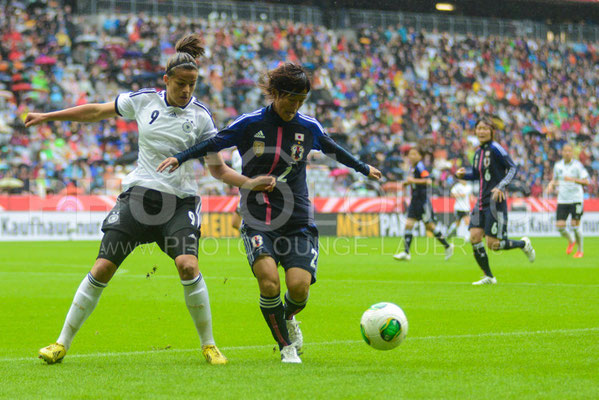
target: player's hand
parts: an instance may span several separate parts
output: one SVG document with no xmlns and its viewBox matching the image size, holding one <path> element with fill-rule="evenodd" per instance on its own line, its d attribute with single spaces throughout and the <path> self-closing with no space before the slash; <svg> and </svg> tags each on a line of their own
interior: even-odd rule
<svg viewBox="0 0 599 400">
<path fill-rule="evenodd" d="M 43 113 L 28 113 L 25 120 L 25 127 L 29 127 L 32 126 L 37 125 L 45 121 L 45 114 Z"/>
<path fill-rule="evenodd" d="M 408 177 L 404 182 L 403 184 L 405 185 L 409 185 L 414 184 L 414 178 L 412 177 Z"/>
<path fill-rule="evenodd" d="M 250 178 L 241 188 L 248 189 L 254 191 L 261 191 L 272 192 L 276 184 L 276 178 L 272 176 L 263 176 L 259 176 L 254 178 Z"/>
<path fill-rule="evenodd" d="M 491 191 L 492 195 L 492 199 L 496 202 L 503 202 L 505 198 L 505 195 L 503 191 L 497 188 L 493 188 Z"/>
<path fill-rule="evenodd" d="M 370 178 L 378 181 L 379 180 L 382 178 L 382 174 L 378 169 L 374 167 L 369 165 L 369 172 L 368 177 Z"/>
<path fill-rule="evenodd" d="M 161 164 L 157 167 L 156 171 L 158 172 L 162 172 L 169 167 L 170 167 L 169 173 L 171 173 L 175 171 L 179 167 L 179 163 L 177 159 L 174 157 L 168 157 L 168 158 L 161 162 Z"/>
<path fill-rule="evenodd" d="M 457 178 L 461 179 L 465 176 L 466 172 L 466 171 L 465 167 L 462 167 L 458 169 L 455 174 Z"/>
<path fill-rule="evenodd" d="M 569 182 L 576 182 L 576 178 L 572 177 L 570 177 L 566 176 L 565 178 L 564 176 L 564 181 Z"/>
</svg>

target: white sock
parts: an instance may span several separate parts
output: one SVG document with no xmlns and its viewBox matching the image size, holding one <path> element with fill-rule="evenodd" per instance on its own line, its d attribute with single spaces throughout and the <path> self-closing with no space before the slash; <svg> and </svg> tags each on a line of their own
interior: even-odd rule
<svg viewBox="0 0 599 400">
<path fill-rule="evenodd" d="M 576 239 L 576 242 L 578 247 L 577 251 L 582 252 L 583 252 L 583 236 L 582 234 L 580 225 L 575 227 L 574 228 L 574 235 Z"/>
<path fill-rule="evenodd" d="M 212 330 L 212 324 L 210 304 L 207 287 L 201 274 L 191 280 L 181 280 L 184 290 L 184 295 L 186 304 L 199 336 L 202 345 L 215 345 Z"/>
<path fill-rule="evenodd" d="M 101 294 L 106 285 L 94 279 L 90 272 L 82 281 L 75 295 L 71 306 L 66 317 L 63 327 L 57 342 L 63 344 L 68 351 L 70 347 L 73 339 L 76 334 L 82 325 L 95 308 L 99 300 Z"/>
<path fill-rule="evenodd" d="M 570 243 L 574 242 L 574 238 L 571 232 L 565 227 L 560 227 L 562 228 L 557 228 L 561 236 L 567 239 L 569 242 Z"/>
</svg>

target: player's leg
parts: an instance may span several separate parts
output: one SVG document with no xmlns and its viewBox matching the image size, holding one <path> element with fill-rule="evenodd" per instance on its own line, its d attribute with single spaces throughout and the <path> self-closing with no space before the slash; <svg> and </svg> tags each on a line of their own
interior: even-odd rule
<svg viewBox="0 0 599 400">
<path fill-rule="evenodd" d="M 232 218 L 232 227 L 237 230 L 241 230 L 240 229 L 242 223 L 241 208 L 240 204 L 239 204 Z"/>
<path fill-rule="evenodd" d="M 497 205 L 496 209 L 491 208 L 487 213 L 485 233 L 487 237 L 487 244 L 489 248 L 495 251 L 500 250 L 504 250 L 521 249 L 525 254 L 531 263 L 535 260 L 536 254 L 529 238 L 528 237 L 524 237 L 519 240 L 512 240 L 507 238 L 508 213 L 506 204 L 505 202 L 500 205 Z"/>
<path fill-rule="evenodd" d="M 575 203 L 573 206 L 574 208 L 572 216 L 571 223 L 573 229 L 576 242 L 578 248 L 574 256 L 576 258 L 582 258 L 584 249 L 583 248 L 583 238 L 580 221 L 582 217 L 583 211 L 583 203 Z"/>
<path fill-rule="evenodd" d="M 293 267 L 286 270 L 285 276 L 287 291 L 284 296 L 285 300 L 285 319 L 289 336 L 291 343 L 297 350 L 298 354 L 301 353 L 303 345 L 303 335 L 299 326 L 300 322 L 294 317 L 305 308 L 308 301 L 309 293 L 309 289 L 312 279 L 312 274 L 305 269 L 298 267 Z"/>
<path fill-rule="evenodd" d="M 485 233 L 485 215 L 484 210 L 480 210 L 477 203 L 471 214 L 469 228 L 474 257 L 479 267 L 484 272 L 484 277 L 480 280 L 472 283 L 473 285 L 494 284 L 496 280 L 491 271 L 488 257 L 483 240 Z"/>
<path fill-rule="evenodd" d="M 409 261 L 411 257 L 410 252 L 411 245 L 413 238 L 413 228 L 418 219 L 410 216 L 410 211 L 408 211 L 408 217 L 406 221 L 404 232 L 404 251 L 393 256 L 397 260 L 402 260 Z M 412 203 L 410 206 L 410 210 L 412 210 Z"/>
<path fill-rule="evenodd" d="M 460 213 L 456 211 L 454 214 L 457 218 L 452 222 L 447 230 L 446 238 L 448 239 L 455 235 L 457 233 L 457 229 L 459 228 L 461 221 Z"/>
<path fill-rule="evenodd" d="M 470 223 L 470 216 L 466 213 L 461 219 L 460 221 L 464 221 L 465 226 L 468 227 Z M 470 240 L 470 234 L 469 230 L 468 230 L 464 238 L 465 242 L 469 242 Z"/>
<path fill-rule="evenodd" d="M 267 255 L 260 255 L 253 264 L 253 271 L 258 281 L 260 293 L 260 308 L 264 318 L 271 331 L 273 337 L 278 344 L 281 352 L 282 361 L 287 362 L 286 357 L 296 358 L 298 354 L 287 354 L 283 349 L 287 347 L 292 347 L 285 318 L 285 308 L 281 300 L 280 293 L 280 282 L 276 263 L 274 259 Z"/>
<path fill-rule="evenodd" d="M 39 350 L 39 356 L 48 363 L 60 362 L 70 347 L 75 336 L 85 321 L 95 308 L 98 303 L 103 290 L 115 273 L 118 267 L 133 249 L 139 244 L 128 235 L 118 230 L 107 230 L 102 239 L 99 254 L 91 270 L 80 284 L 76 292 L 59 336 L 57 342 Z"/>
<path fill-rule="evenodd" d="M 577 245 L 577 250 L 575 254 L 574 255 L 575 258 L 582 258 L 583 256 L 584 249 L 583 248 L 583 237 L 579 219 L 577 220 L 572 219 L 571 221 L 571 225 L 573 229 L 576 243 Z"/>
<path fill-rule="evenodd" d="M 571 254 L 574 248 L 575 243 L 575 238 L 573 234 L 567 228 L 567 219 L 570 212 L 569 208 L 570 204 L 558 204 L 556 214 L 556 227 L 561 236 L 568 240 L 568 245 L 566 250 L 566 254 Z"/>
<path fill-rule="evenodd" d="M 212 319 L 209 295 L 206 283 L 198 268 L 198 241 L 201 235 L 201 216 L 199 212 L 201 199 L 194 197 L 190 197 L 183 199 L 177 199 L 173 196 L 167 195 L 162 198 L 162 208 L 168 207 L 167 202 L 174 202 L 175 208 L 173 215 L 164 225 L 160 226 L 160 233 L 156 240 L 162 250 L 174 260 L 183 288 L 184 299 L 189 313 L 199 336 L 202 347 L 202 353 L 208 363 L 215 365 L 226 364 L 228 360 L 215 345 L 212 328 Z"/>
<path fill-rule="evenodd" d="M 297 314 L 304 309 L 307 303 L 309 294 L 309 289 L 311 282 L 311 276 L 309 272 L 304 269 L 297 267 L 286 269 L 285 277 L 286 281 L 287 291 L 284 296 L 285 300 L 285 320 L 291 320 Z"/>
<path fill-rule="evenodd" d="M 253 274 L 257 278 L 260 292 L 260 309 L 267 324 L 271 331 L 273 337 L 278 344 L 281 351 L 282 362 L 301 362 L 294 347 L 290 346 L 291 344 L 284 315 L 285 311 L 280 295 L 280 282 L 277 268 L 278 260 L 273 244 L 273 239 L 268 233 L 256 230 L 242 223 L 240 231 L 246 250 L 248 261 L 252 269 Z M 288 349 L 283 351 L 284 348 L 294 348 L 291 350 Z"/>
<path fill-rule="evenodd" d="M 198 333 L 202 347 L 202 353 L 208 363 L 215 365 L 226 364 L 228 360 L 216 346 L 212 329 L 212 320 L 211 309 L 208 290 L 204 279 L 198 268 L 198 260 L 196 256 L 188 254 L 184 254 L 176 257 L 175 262 L 181 281 L 183 288 L 185 302 L 190 315 Z"/>
<path fill-rule="evenodd" d="M 431 232 L 432 232 L 436 239 L 444 246 L 445 250 L 445 260 L 449 260 L 453 254 L 454 247 L 448 243 L 446 239 L 443 234 L 441 227 L 437 223 L 432 204 L 428 199 L 423 208 L 422 220 L 425 224 L 426 229 Z"/>
<path fill-rule="evenodd" d="M 471 242 L 473 249 L 473 253 L 476 261 L 478 265 L 483 272 L 485 276 L 480 280 L 472 283 L 474 285 L 494 284 L 497 282 L 490 268 L 488 256 L 485 247 L 483 240 L 484 234 L 484 230 L 481 228 L 471 227 L 470 230 Z"/>
<path fill-rule="evenodd" d="M 287 289 L 285 296 L 285 317 L 289 334 L 289 338 L 298 351 L 301 351 L 303 344 L 303 336 L 299 324 L 295 317 L 298 313 L 304 309 L 307 303 L 308 299 L 310 285 L 316 282 L 316 277 L 318 257 L 318 230 L 314 227 L 310 227 L 296 234 L 288 236 L 290 246 L 283 246 L 282 250 L 289 250 L 281 253 L 281 263 L 285 270 L 285 277 Z"/>
</svg>

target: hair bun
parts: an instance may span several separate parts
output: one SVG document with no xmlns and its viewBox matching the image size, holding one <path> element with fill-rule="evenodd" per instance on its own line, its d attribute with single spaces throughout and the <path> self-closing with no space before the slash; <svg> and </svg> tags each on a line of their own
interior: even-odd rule
<svg viewBox="0 0 599 400">
<path fill-rule="evenodd" d="M 194 33 L 184 37 L 177 41 L 175 48 L 176 52 L 186 53 L 190 55 L 195 59 L 205 54 L 205 50 L 203 46 L 203 40 L 199 33 Z"/>
</svg>

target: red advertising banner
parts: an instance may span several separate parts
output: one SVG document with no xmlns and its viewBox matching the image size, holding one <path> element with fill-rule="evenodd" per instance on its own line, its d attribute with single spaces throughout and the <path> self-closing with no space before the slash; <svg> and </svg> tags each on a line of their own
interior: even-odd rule
<svg viewBox="0 0 599 400">
<path fill-rule="evenodd" d="M 117 196 L 89 195 L 54 195 L 43 198 L 31 195 L 0 195 L 0 211 L 109 211 L 115 204 Z M 409 202 L 408 198 L 394 197 L 361 198 L 357 197 L 323 198 L 318 197 L 313 199 L 314 208 L 316 213 L 402 213 Z M 540 198 L 509 198 L 508 203 L 511 210 L 538 212 L 553 212 L 556 208 L 556 199 Z M 202 201 L 202 212 L 234 212 L 237 207 L 239 199 L 237 196 L 203 196 Z M 432 198 L 433 207 L 436 213 L 448 213 L 453 212 L 454 199 L 447 197 Z M 599 198 L 585 200 L 584 210 L 588 212 L 599 211 Z"/>
</svg>

